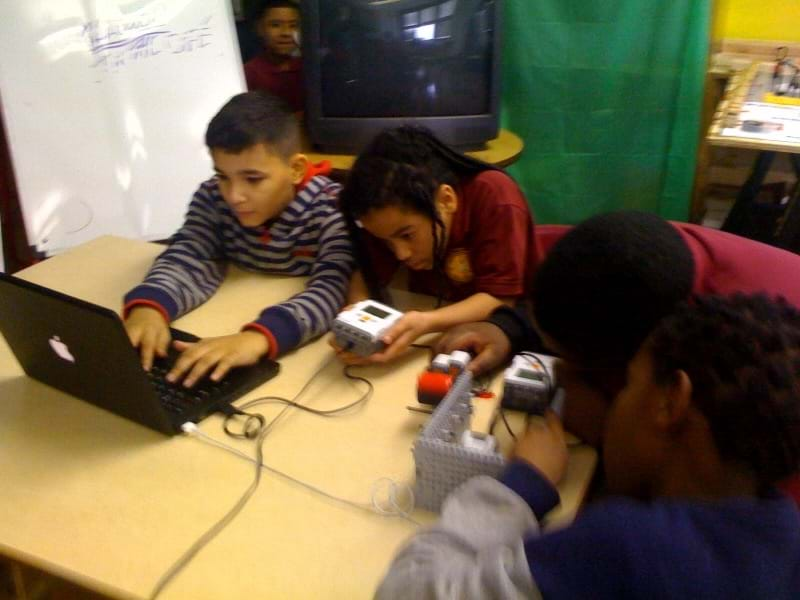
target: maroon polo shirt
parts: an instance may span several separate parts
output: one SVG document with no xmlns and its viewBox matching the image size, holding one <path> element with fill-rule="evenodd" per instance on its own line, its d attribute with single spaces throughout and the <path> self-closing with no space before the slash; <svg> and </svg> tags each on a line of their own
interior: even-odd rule
<svg viewBox="0 0 800 600">
<path fill-rule="evenodd" d="M 444 280 L 433 270 L 408 270 L 409 291 L 437 296 L 441 287 L 445 300 L 458 301 L 483 291 L 496 297 L 522 297 L 528 292 L 541 257 L 534 234 L 534 225 L 528 205 L 520 189 L 510 177 L 501 171 L 487 170 L 462 180 L 457 187 L 458 205 L 452 219 L 444 261 Z M 389 282 L 400 264 L 384 242 L 364 232 L 375 272 L 380 282 L 385 285 Z"/>
<path fill-rule="evenodd" d="M 294 112 L 302 111 L 304 106 L 304 95 L 302 65 L 302 60 L 297 57 L 290 59 L 287 65 L 279 66 L 269 60 L 264 52 L 244 63 L 244 70 L 248 90 L 252 91 L 259 90 L 264 90 L 284 99 L 290 106 Z"/>
</svg>

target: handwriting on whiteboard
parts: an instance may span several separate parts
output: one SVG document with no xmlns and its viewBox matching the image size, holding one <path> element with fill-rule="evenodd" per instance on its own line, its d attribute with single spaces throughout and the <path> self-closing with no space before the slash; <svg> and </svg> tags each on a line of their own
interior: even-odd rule
<svg viewBox="0 0 800 600">
<path fill-rule="evenodd" d="M 117 70 L 130 63 L 149 59 L 161 55 L 191 53 L 211 45 L 213 36 L 213 32 L 209 25 L 211 17 L 207 17 L 196 25 L 182 30 L 176 30 L 152 19 L 140 17 L 129 21 L 107 21 L 94 20 L 86 22 L 83 27 L 83 36 L 89 44 L 93 58 L 92 68 Z"/>
</svg>

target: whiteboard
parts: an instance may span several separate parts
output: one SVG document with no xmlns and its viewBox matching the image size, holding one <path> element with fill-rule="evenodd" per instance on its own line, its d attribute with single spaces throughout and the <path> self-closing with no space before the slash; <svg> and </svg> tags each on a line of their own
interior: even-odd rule
<svg viewBox="0 0 800 600">
<path fill-rule="evenodd" d="M 28 240 L 41 252 L 54 253 L 107 233 L 149 240 L 166 238 L 179 227 L 194 189 L 213 173 L 203 137 L 209 120 L 232 95 L 246 90 L 230 0 L 0 0 L 0 97 Z"/>
</svg>

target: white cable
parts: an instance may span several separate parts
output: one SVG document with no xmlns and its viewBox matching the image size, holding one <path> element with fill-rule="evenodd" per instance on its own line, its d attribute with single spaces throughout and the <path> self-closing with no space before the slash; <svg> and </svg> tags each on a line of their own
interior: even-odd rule
<svg viewBox="0 0 800 600">
<path fill-rule="evenodd" d="M 409 513 L 414 509 L 415 503 L 415 499 L 413 491 L 411 487 L 405 484 L 398 485 L 395 481 L 387 477 L 382 477 L 373 483 L 371 491 L 371 503 L 374 512 L 382 516 L 400 516 L 418 525 L 421 524 L 412 518 Z M 388 485 L 387 501 L 390 509 L 383 508 L 380 503 L 378 497 L 379 489 L 382 484 Z M 407 499 L 406 503 L 408 506 L 404 508 L 398 501 L 398 489 L 405 490 Z"/>
<path fill-rule="evenodd" d="M 398 483 L 386 477 L 380 478 L 373 483 L 370 503 L 360 503 L 339 497 L 278 470 L 268 465 L 262 461 L 261 465 L 263 469 L 327 498 L 365 511 L 385 517 L 400 517 L 418 526 L 422 525 L 410 515 L 414 508 L 414 496 L 410 486 Z M 204 433 L 193 423 L 187 423 L 182 426 L 182 430 L 188 435 L 229 452 L 249 462 L 256 462 L 252 457 L 236 448 L 218 440 Z M 380 502 L 379 496 L 381 484 L 387 484 L 388 488 L 385 503 Z M 399 496 L 398 489 L 405 490 L 407 501 L 402 503 L 398 500 Z"/>
<path fill-rule="evenodd" d="M 186 422 L 181 425 L 181 430 L 186 434 L 191 434 L 199 431 L 199 430 L 196 424 L 192 422 Z"/>
<path fill-rule="evenodd" d="M 197 540 L 178 559 L 160 578 L 149 598 L 154 600 L 172 580 L 197 554 L 236 517 L 258 488 L 263 469 L 280 476 L 330 499 L 385 516 L 399 516 L 419 525 L 397 501 L 396 484 L 392 483 L 389 494 L 390 509 L 385 509 L 379 503 L 373 490 L 372 505 L 360 504 L 336 497 L 316 487 L 301 481 L 264 464 L 263 459 L 263 444 L 266 437 L 277 421 L 292 407 L 302 408 L 297 402 L 314 379 L 312 375 L 292 400 L 275 397 L 265 397 L 246 403 L 243 407 L 255 405 L 263 401 L 279 401 L 287 403 L 269 423 L 265 425 L 261 415 L 257 416 L 261 422 L 255 441 L 255 459 L 235 448 L 214 439 L 200 431 L 194 422 L 188 421 L 182 424 L 180 428 L 185 435 L 192 436 L 233 453 L 255 465 L 255 476 L 253 482 L 230 510 Z M 347 366 L 344 372 L 346 377 L 366 382 L 369 390 L 357 401 L 335 410 L 327 411 L 318 411 L 306 407 L 305 409 L 320 415 L 328 415 L 347 410 L 368 400 L 373 390 L 372 384 L 364 378 L 349 375 Z M 413 510 L 413 494 L 409 492 L 408 496 L 412 502 L 408 510 Z M 323 368 L 333 360 L 333 355 L 319 370 Z M 229 433 L 226 426 L 225 431 Z"/>
<path fill-rule="evenodd" d="M 155 600 L 176 575 L 215 537 L 238 515 L 258 488 L 262 472 L 258 465 L 263 465 L 263 455 L 261 443 L 264 439 L 260 437 L 256 446 L 256 458 L 251 460 L 257 465 L 254 480 L 231 508 L 187 549 L 167 570 L 159 579 L 149 597 L 150 600 Z M 186 435 L 195 436 L 202 434 L 194 422 L 186 422 L 181 425 L 181 429 Z"/>
</svg>

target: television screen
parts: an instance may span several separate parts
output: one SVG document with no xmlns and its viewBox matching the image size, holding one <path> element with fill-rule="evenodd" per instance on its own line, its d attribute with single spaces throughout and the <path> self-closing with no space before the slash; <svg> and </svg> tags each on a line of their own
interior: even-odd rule
<svg viewBox="0 0 800 600">
<path fill-rule="evenodd" d="M 303 51 L 308 103 L 307 114 L 312 141 L 325 146 L 351 147 L 361 145 L 383 128 L 413 122 L 427 126 L 447 142 L 457 146 L 479 146 L 496 135 L 499 99 L 499 2 L 495 0 L 310 0 L 303 3 Z"/>
</svg>

